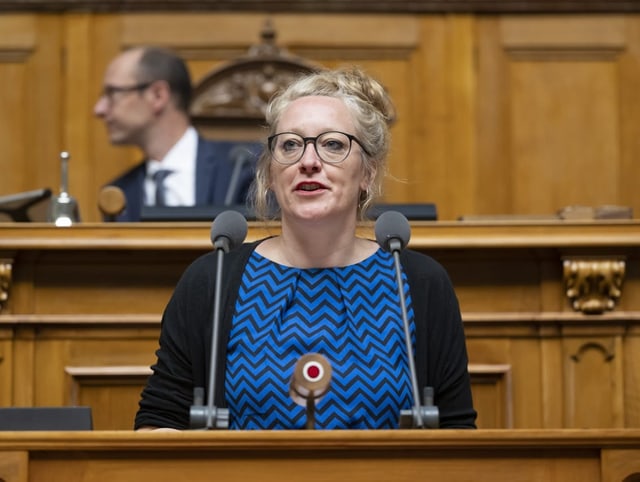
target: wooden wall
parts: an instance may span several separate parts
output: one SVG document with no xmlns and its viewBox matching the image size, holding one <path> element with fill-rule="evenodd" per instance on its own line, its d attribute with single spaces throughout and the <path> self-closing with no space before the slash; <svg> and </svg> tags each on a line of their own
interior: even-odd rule
<svg viewBox="0 0 640 482">
<path fill-rule="evenodd" d="M 176 49 L 187 61 L 196 82 L 218 65 L 240 55 L 257 42 L 264 22 L 270 18 L 276 30 L 278 46 L 329 67 L 356 62 L 381 79 L 394 97 L 399 111 L 386 185 L 386 202 L 436 202 L 441 219 L 456 219 L 459 215 L 551 214 L 565 205 L 625 204 L 640 213 L 640 161 L 640 14 L 631 12 L 571 14 L 447 13 L 278 13 L 203 11 L 67 11 L 7 12 L 0 16 L 0 195 L 44 187 L 59 190 L 59 151 L 71 152 L 69 190 L 78 200 L 83 221 L 99 221 L 96 199 L 100 187 L 141 157 L 135 149 L 110 147 L 103 125 L 91 113 L 100 90 L 103 72 L 110 59 L 125 47 L 142 44 L 162 45 Z"/>
</svg>

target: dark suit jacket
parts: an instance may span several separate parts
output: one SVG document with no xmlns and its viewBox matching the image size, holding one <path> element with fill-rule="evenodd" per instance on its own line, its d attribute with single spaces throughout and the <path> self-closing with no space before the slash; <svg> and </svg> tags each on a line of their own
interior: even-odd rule
<svg viewBox="0 0 640 482">
<path fill-rule="evenodd" d="M 215 205 L 219 207 L 223 205 L 229 189 L 234 168 L 243 154 L 238 153 L 248 151 L 252 154 L 246 155 L 244 164 L 238 180 L 237 188 L 232 204 L 244 204 L 255 172 L 255 163 L 262 148 L 259 143 L 248 143 L 232 141 L 213 141 L 199 137 L 198 142 L 195 174 L 196 178 L 195 195 L 197 206 Z M 146 162 L 143 161 L 112 181 L 108 185 L 119 187 L 124 193 L 127 205 L 122 214 L 117 217 L 115 221 L 128 222 L 135 222 L 140 220 L 140 215 L 144 200 L 144 182 L 146 175 Z"/>
</svg>

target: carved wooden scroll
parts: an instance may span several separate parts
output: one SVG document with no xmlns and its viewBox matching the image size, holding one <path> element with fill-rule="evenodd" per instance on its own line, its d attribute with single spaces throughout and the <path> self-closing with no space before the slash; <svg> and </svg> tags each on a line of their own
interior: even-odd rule
<svg viewBox="0 0 640 482">
<path fill-rule="evenodd" d="M 566 294 L 575 310 L 588 314 L 598 314 L 608 310 L 613 310 L 617 301 L 621 296 L 623 283 L 625 275 L 625 259 L 613 258 L 565 258 L 563 262 L 564 274 L 564 282 L 566 289 Z"/>
<path fill-rule="evenodd" d="M 246 54 L 212 71 L 195 87 L 191 109 L 191 114 L 196 125 L 224 121 L 228 122 L 239 121 L 262 123 L 268 101 L 275 92 L 288 84 L 299 75 L 321 69 L 321 67 L 289 53 L 284 49 L 278 47 L 275 42 L 276 32 L 268 21 L 261 33 L 261 42 L 251 47 Z"/>
<path fill-rule="evenodd" d="M 2 312 L 9 298 L 9 292 L 11 284 L 12 276 L 12 260 L 0 259 L 0 313 Z"/>
</svg>

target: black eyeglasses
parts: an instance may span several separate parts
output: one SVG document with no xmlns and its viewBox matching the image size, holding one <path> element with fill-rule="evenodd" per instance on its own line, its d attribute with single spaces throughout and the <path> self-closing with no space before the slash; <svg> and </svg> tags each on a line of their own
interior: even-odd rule
<svg viewBox="0 0 640 482">
<path fill-rule="evenodd" d="M 148 88 L 153 82 L 147 82 L 145 83 L 141 83 L 129 86 L 125 86 L 105 85 L 102 90 L 101 97 L 105 97 L 109 102 L 113 102 L 115 95 L 119 93 L 135 92 L 139 92 L 144 90 Z"/>
<path fill-rule="evenodd" d="M 304 154 L 308 143 L 313 143 L 316 152 L 319 158 L 324 162 L 332 164 L 336 164 L 345 160 L 350 153 L 353 141 L 357 142 L 365 154 L 370 155 L 356 137 L 350 134 L 338 131 L 327 131 L 315 137 L 304 137 L 298 134 L 291 132 L 285 132 L 276 134 L 268 138 L 268 146 L 274 160 L 279 163 L 285 165 L 290 165 L 294 164 L 300 160 Z"/>
</svg>

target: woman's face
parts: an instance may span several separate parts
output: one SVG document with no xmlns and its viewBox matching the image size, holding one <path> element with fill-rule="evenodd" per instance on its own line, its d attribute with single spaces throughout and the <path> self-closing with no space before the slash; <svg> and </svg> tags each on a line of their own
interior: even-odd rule
<svg viewBox="0 0 640 482">
<path fill-rule="evenodd" d="M 272 159 L 270 167 L 272 180 L 271 187 L 275 194 L 281 209 L 283 219 L 318 220 L 332 218 L 352 221 L 356 218 L 358 202 L 361 190 L 367 190 L 368 183 L 362 167 L 362 150 L 357 142 L 353 140 L 348 156 L 342 162 L 334 164 L 321 161 L 311 141 L 306 144 L 302 158 L 296 163 L 289 165 L 283 165 Z M 275 133 L 292 132 L 304 137 L 314 137 L 329 131 L 338 131 L 355 136 L 355 128 L 349 111 L 342 100 L 324 96 L 308 96 L 293 101 L 283 112 Z"/>
</svg>

